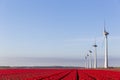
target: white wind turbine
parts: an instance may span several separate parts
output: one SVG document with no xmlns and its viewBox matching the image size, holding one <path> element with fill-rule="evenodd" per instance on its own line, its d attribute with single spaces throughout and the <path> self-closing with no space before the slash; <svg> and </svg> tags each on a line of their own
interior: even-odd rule
<svg viewBox="0 0 120 80">
<path fill-rule="evenodd" d="M 96 40 L 95 43 L 93 46 L 95 48 L 94 55 L 94 68 L 97 68 L 97 49 Z"/>
<path fill-rule="evenodd" d="M 105 21 L 104 24 L 104 30 L 105 42 L 105 57 L 104 68 L 108 68 L 108 37 L 109 33 L 106 31 L 105 26 Z"/>
</svg>

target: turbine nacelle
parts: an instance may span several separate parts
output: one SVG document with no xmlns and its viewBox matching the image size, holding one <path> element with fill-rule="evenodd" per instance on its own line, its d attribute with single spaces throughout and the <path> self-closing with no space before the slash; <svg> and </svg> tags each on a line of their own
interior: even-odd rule
<svg viewBox="0 0 120 80">
<path fill-rule="evenodd" d="M 90 53 L 93 53 L 91 52 L 93 51 L 89 50 Z"/>
<path fill-rule="evenodd" d="M 104 30 L 104 34 L 105 36 L 109 35 L 109 33 L 105 31 Z"/>
<path fill-rule="evenodd" d="M 93 47 L 97 47 L 96 43 L 94 46 L 93 44 Z"/>
</svg>

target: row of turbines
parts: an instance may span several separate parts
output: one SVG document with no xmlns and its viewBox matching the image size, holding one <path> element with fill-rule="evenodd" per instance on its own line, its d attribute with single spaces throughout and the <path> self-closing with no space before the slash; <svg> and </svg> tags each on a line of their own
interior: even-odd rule
<svg viewBox="0 0 120 80">
<path fill-rule="evenodd" d="M 92 53 L 93 53 L 90 49 L 89 51 L 89 55 L 88 53 L 85 57 L 85 67 L 88 68 L 97 68 L 97 47 L 98 47 L 96 43 L 96 40 L 94 46 L 93 44 L 94 50 L 94 63 L 92 59 Z M 104 30 L 105 44 L 105 53 L 104 64 L 104 68 L 108 68 L 108 37 L 109 33 L 107 32 L 105 28 L 105 23 L 104 25 Z"/>
</svg>

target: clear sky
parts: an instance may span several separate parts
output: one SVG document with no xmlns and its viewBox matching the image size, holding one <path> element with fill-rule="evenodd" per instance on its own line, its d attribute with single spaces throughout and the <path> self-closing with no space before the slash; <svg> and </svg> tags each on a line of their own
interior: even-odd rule
<svg viewBox="0 0 120 80">
<path fill-rule="evenodd" d="M 82 59 L 84 59 L 84 57 L 88 52 L 89 49 L 93 51 L 94 50 L 92 46 L 94 44 L 95 38 L 98 45 L 98 54 L 99 58 L 104 58 L 104 38 L 103 34 L 104 18 L 106 21 L 106 27 L 110 34 L 109 37 L 109 57 L 116 57 L 120 58 L 120 48 L 119 50 L 120 44 L 120 0 L 0 0 L 0 57 L 46 57 L 53 58 L 51 57 L 57 58 Z"/>
</svg>

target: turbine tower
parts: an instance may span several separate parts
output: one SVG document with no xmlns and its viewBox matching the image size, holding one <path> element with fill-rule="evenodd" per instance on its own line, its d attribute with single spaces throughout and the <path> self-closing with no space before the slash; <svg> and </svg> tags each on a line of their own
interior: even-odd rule
<svg viewBox="0 0 120 80">
<path fill-rule="evenodd" d="M 93 46 L 95 48 L 94 59 L 94 68 L 97 68 L 97 49 L 96 40 L 95 43 Z"/>
<path fill-rule="evenodd" d="M 90 63 L 89 60 L 90 62 L 89 55 L 88 53 L 87 56 L 88 64 L 87 62 L 88 65 L 87 65 L 89 69 L 89 63 Z"/>
<path fill-rule="evenodd" d="M 87 68 L 87 56 L 85 56 L 85 68 Z"/>
<path fill-rule="evenodd" d="M 92 69 L 92 52 L 93 51 L 89 50 L 90 55 L 90 59 L 91 61 L 90 60 L 91 67 Z"/>
<path fill-rule="evenodd" d="M 108 68 L 108 37 L 109 33 L 106 31 L 105 26 L 105 21 L 104 24 L 104 30 L 105 42 L 105 57 L 104 68 Z"/>
</svg>

